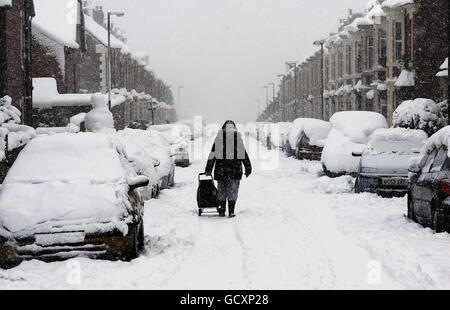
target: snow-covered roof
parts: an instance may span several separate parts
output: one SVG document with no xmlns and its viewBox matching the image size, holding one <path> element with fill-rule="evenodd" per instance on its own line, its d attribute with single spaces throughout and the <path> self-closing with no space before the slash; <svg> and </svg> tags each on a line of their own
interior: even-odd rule
<svg viewBox="0 0 450 310">
<path fill-rule="evenodd" d="M 405 5 L 409 4 L 413 4 L 414 2 L 414 0 L 386 0 L 381 4 L 382 8 L 396 8 Z"/>
<path fill-rule="evenodd" d="M 85 14 L 85 23 L 86 31 L 96 38 L 102 45 L 107 46 L 108 44 L 108 33 L 106 29 L 102 26 L 97 23 L 91 16 Z M 127 54 L 129 53 L 129 49 L 125 43 L 124 43 L 113 35 L 111 35 L 111 47 L 115 49 L 120 49 L 122 53 Z"/>
<path fill-rule="evenodd" d="M 399 76 L 394 84 L 395 87 L 411 87 L 415 86 L 415 75 L 414 71 L 402 70 L 401 74 Z"/>
<path fill-rule="evenodd" d="M 444 62 L 441 64 L 440 68 L 441 70 L 448 69 L 448 58 L 446 58 Z"/>
<path fill-rule="evenodd" d="M 440 67 L 440 72 L 439 72 L 435 75 L 438 77 L 448 77 L 448 58 L 446 58 L 446 59 L 442 64 Z"/>
<path fill-rule="evenodd" d="M 53 40 L 63 45 L 71 48 L 78 49 L 79 45 L 76 40 L 77 26 L 79 17 L 78 14 L 78 4 L 77 0 L 67 0 L 63 1 L 59 0 L 34 0 L 35 17 L 32 19 L 33 29 L 38 31 Z"/>
<path fill-rule="evenodd" d="M 132 51 L 131 54 L 131 58 L 137 62 L 140 66 L 147 66 L 149 61 L 149 53 L 144 51 Z"/>
</svg>

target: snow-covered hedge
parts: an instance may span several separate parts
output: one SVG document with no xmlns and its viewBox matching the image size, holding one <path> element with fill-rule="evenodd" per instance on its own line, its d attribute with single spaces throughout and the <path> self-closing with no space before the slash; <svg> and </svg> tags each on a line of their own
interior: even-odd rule
<svg viewBox="0 0 450 310">
<path fill-rule="evenodd" d="M 0 98 L 0 161 L 5 159 L 6 153 L 6 144 L 8 143 L 8 151 L 11 151 L 28 143 L 30 140 L 36 136 L 35 130 L 29 126 L 20 125 L 21 121 L 21 112 L 16 108 L 12 104 L 12 99 L 8 96 L 4 96 L 6 97 Z M 7 142 L 6 139 L 9 138 Z"/>
<path fill-rule="evenodd" d="M 397 127 L 415 129 L 420 129 L 424 131 L 430 136 L 446 125 L 447 121 L 446 113 L 447 109 L 448 101 L 445 101 L 438 104 L 431 99 L 417 98 L 418 99 L 405 101 L 396 109 L 393 115 L 393 126 Z"/>
</svg>

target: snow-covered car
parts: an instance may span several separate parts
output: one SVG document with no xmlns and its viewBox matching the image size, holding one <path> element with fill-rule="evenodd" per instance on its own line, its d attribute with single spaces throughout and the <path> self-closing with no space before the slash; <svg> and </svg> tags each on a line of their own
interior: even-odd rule
<svg viewBox="0 0 450 310">
<path fill-rule="evenodd" d="M 274 149 L 279 149 L 284 152 L 289 156 L 293 155 L 292 154 L 292 148 L 289 142 L 289 139 L 290 133 L 292 129 L 293 124 L 289 122 L 281 122 L 276 124 L 272 127 L 271 134 L 271 143 Z"/>
<path fill-rule="evenodd" d="M 143 202 L 137 189 L 148 185 L 148 179 L 144 176 L 138 176 L 128 162 L 122 148 L 107 135 L 88 133 L 79 134 L 60 134 L 36 137 L 23 150 L 7 175 L 0 194 L 0 263 L 2 267 L 14 266 L 25 260 L 37 259 L 47 261 L 61 260 L 79 256 L 94 258 L 131 260 L 138 255 L 138 250 L 143 247 L 144 238 L 143 223 Z"/>
<path fill-rule="evenodd" d="M 289 143 L 295 150 L 295 155 L 298 160 L 314 160 L 318 161 L 320 160 L 325 141 L 331 129 L 330 123 L 322 120 L 305 118 L 299 118 L 294 121 L 289 137 Z"/>
<path fill-rule="evenodd" d="M 189 147 L 190 131 L 189 127 L 185 125 L 177 124 L 169 124 L 167 125 L 158 125 L 149 127 L 150 130 L 154 130 L 159 132 L 163 134 L 166 140 L 170 145 L 172 154 L 174 158 L 175 166 L 186 167 L 190 165 L 190 151 Z"/>
<path fill-rule="evenodd" d="M 425 226 L 429 226 L 437 232 L 441 232 L 445 230 L 450 232 L 450 156 L 449 148 L 450 142 L 450 125 L 442 129 L 428 139 L 421 151 L 419 156 L 411 159 L 409 169 L 410 173 L 408 199 L 408 217 L 412 220 L 417 222 Z"/>
<path fill-rule="evenodd" d="M 271 127 L 273 124 L 265 122 L 260 122 L 256 124 L 257 128 L 257 140 L 263 142 L 261 143 L 269 149 L 271 149 L 272 145 L 271 140 Z"/>
<path fill-rule="evenodd" d="M 406 194 L 408 190 L 408 175 L 409 159 L 418 155 L 428 137 L 425 131 L 400 128 L 391 128 L 389 129 L 379 129 L 375 131 L 362 153 L 354 152 L 354 156 L 361 157 L 358 173 L 355 183 L 355 193 L 372 192 L 384 196 L 402 196 Z"/>
<path fill-rule="evenodd" d="M 139 144 L 150 156 L 158 174 L 161 184 L 160 189 L 166 189 L 174 185 L 175 168 L 174 157 L 171 153 L 171 147 L 162 133 L 154 130 L 142 130 L 126 128 L 119 133 L 123 139 L 131 139 L 138 142 Z"/>
<path fill-rule="evenodd" d="M 159 165 L 159 161 L 152 157 L 148 149 L 142 146 L 142 140 L 136 135 L 130 135 L 123 132 L 125 131 L 119 131 L 118 134 L 120 141 L 126 152 L 129 163 L 133 167 L 137 174 L 146 176 L 149 180 L 148 186 L 144 187 L 139 190 L 144 200 L 147 200 L 158 197 L 161 188 L 162 182 L 155 166 Z"/>
<path fill-rule="evenodd" d="M 331 177 L 346 175 L 357 175 L 360 159 L 352 156 L 352 152 L 362 152 L 370 137 L 376 129 L 384 128 L 388 127 L 385 117 L 379 113 L 362 111 L 348 111 L 335 113 L 330 119 L 331 129 L 326 140 L 322 153 L 321 163 L 325 174 Z"/>
</svg>

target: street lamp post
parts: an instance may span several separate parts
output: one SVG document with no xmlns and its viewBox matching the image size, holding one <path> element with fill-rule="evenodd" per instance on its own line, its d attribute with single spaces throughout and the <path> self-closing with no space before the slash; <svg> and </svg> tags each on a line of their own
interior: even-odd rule
<svg viewBox="0 0 450 310">
<path fill-rule="evenodd" d="M 324 79 L 323 72 L 324 62 L 323 58 L 324 54 L 324 48 L 323 48 L 325 41 L 323 40 L 317 40 L 319 41 L 315 41 L 313 44 L 317 46 L 320 46 L 321 50 L 321 70 L 320 74 L 321 78 L 321 110 L 322 120 L 324 120 Z"/>
<path fill-rule="evenodd" d="M 283 105 L 283 111 L 281 111 L 281 120 L 285 121 L 285 111 L 286 107 L 285 98 L 285 75 L 283 74 L 281 74 L 277 76 L 281 78 L 281 83 L 280 87 L 281 97 L 279 97 L 280 102 L 281 101 L 279 106 L 281 109 L 281 105 Z"/>
<path fill-rule="evenodd" d="M 126 14 L 122 12 L 108 12 L 107 14 L 108 38 L 108 55 L 107 68 L 107 72 L 108 102 L 108 107 L 110 111 L 111 109 L 111 80 L 112 82 L 111 75 L 111 16 L 113 15 L 118 17 L 122 17 Z"/>
</svg>

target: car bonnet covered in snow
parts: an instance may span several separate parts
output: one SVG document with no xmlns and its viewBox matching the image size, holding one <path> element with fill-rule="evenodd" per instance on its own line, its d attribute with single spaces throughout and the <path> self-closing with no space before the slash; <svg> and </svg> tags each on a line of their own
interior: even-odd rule
<svg viewBox="0 0 450 310">
<path fill-rule="evenodd" d="M 300 141 L 303 133 L 309 138 L 311 145 L 316 146 L 323 147 L 326 139 L 330 131 L 331 127 L 330 123 L 328 122 L 316 119 L 300 118 L 294 121 L 289 137 L 290 146 L 295 148 Z"/>
<path fill-rule="evenodd" d="M 333 115 L 330 121 L 332 128 L 326 140 L 322 156 L 322 163 L 329 172 L 336 173 L 356 173 L 358 168 L 360 159 L 352 156 L 352 152 L 357 151 L 362 152 L 365 145 L 376 129 L 383 128 L 387 128 L 387 124 L 386 120 L 381 114 L 372 112 L 352 111 L 347 112 L 339 112 Z"/>
<path fill-rule="evenodd" d="M 420 130 L 415 130 L 400 128 L 392 128 L 388 129 L 377 129 L 369 141 L 365 149 L 361 160 L 362 167 L 369 168 L 376 168 L 378 173 L 386 174 L 399 173 L 407 175 L 408 171 L 409 159 L 417 155 L 420 151 L 428 137 L 424 131 Z"/>
<path fill-rule="evenodd" d="M 49 136 L 40 136 L 30 142 L 20 154 L 5 180 L 0 197 L 0 225 L 12 232 L 18 232 L 48 222 L 61 222 L 82 221 L 88 223 L 111 222 L 117 222 L 125 212 L 124 205 L 128 202 L 124 192 L 127 176 L 134 176 L 131 167 L 125 165 L 113 142 L 106 135 L 84 133 L 82 134 L 60 134 Z"/>
</svg>

